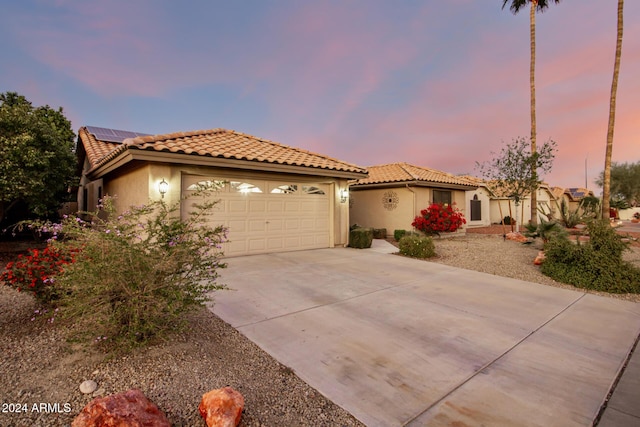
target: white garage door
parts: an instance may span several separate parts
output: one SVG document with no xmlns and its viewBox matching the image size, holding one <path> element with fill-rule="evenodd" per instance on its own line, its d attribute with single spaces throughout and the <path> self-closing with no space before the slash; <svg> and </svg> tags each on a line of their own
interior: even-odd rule
<svg viewBox="0 0 640 427">
<path fill-rule="evenodd" d="M 328 184 L 262 180 L 247 180 L 232 178 L 184 175 L 182 184 L 183 194 L 188 195 L 194 191 L 199 183 L 210 181 L 224 182 L 224 187 L 215 197 L 220 199 L 211 220 L 211 225 L 225 225 L 229 230 L 229 242 L 224 245 L 225 256 L 232 256 L 330 247 L 330 193 Z M 183 216 L 189 207 L 196 201 L 192 200 L 183 205 Z"/>
</svg>

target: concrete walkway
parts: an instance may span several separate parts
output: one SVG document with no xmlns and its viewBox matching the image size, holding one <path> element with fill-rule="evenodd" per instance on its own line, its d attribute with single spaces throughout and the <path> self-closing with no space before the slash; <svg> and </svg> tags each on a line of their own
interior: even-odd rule
<svg viewBox="0 0 640 427">
<path fill-rule="evenodd" d="M 510 279 L 392 255 L 381 240 L 370 250 L 339 248 L 231 258 L 221 280 L 234 290 L 216 293 L 213 311 L 286 366 L 292 368 L 299 377 L 368 426 L 482 425 L 491 426 L 591 426 L 640 332 L 640 304 Z"/>
</svg>

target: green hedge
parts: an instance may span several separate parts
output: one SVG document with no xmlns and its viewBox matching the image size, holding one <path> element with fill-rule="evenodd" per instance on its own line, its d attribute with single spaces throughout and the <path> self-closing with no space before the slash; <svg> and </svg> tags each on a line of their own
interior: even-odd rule
<svg viewBox="0 0 640 427">
<path fill-rule="evenodd" d="M 363 248 L 370 248 L 372 243 L 373 237 L 373 230 L 370 228 L 357 228 L 350 231 L 349 238 L 349 245 L 350 247 L 362 249 Z"/>
<path fill-rule="evenodd" d="M 406 230 L 398 229 L 396 230 L 394 230 L 394 239 L 399 242 L 402 237 L 406 235 L 407 231 Z"/>
<path fill-rule="evenodd" d="M 583 288 L 613 293 L 640 293 L 640 269 L 622 259 L 622 254 L 626 246 L 607 221 L 594 221 L 588 225 L 590 240 L 585 243 L 575 244 L 566 239 L 553 239 L 545 245 L 545 260 L 541 267 L 542 273 L 558 281 Z"/>
<path fill-rule="evenodd" d="M 428 258 L 436 256 L 435 250 L 435 246 L 431 237 L 426 236 L 406 235 L 400 239 L 399 244 L 400 254 L 415 258 Z"/>
<path fill-rule="evenodd" d="M 386 239 L 387 233 L 387 232 L 386 228 L 374 228 L 373 231 L 373 238 L 378 239 Z"/>
</svg>

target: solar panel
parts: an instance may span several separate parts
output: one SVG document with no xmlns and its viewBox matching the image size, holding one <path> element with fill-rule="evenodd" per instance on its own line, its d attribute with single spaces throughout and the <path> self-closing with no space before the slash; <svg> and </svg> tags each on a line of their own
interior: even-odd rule
<svg viewBox="0 0 640 427">
<path fill-rule="evenodd" d="M 97 140 L 102 141 L 118 143 L 122 143 L 125 139 L 130 138 L 134 138 L 140 136 L 147 136 L 151 134 L 128 131 L 105 128 L 92 126 L 86 126 L 86 128 Z"/>
</svg>

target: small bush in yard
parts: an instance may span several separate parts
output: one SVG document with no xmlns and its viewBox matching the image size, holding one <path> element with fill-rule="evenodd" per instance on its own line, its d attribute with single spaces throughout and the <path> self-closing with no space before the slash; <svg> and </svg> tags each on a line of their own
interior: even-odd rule
<svg viewBox="0 0 640 427">
<path fill-rule="evenodd" d="M 418 230 L 430 235 L 438 235 L 442 232 L 454 232 L 467 222 L 461 211 L 448 204 L 434 203 L 426 209 L 421 210 L 421 216 L 416 216 L 411 225 Z"/>
<path fill-rule="evenodd" d="M 546 275 L 558 281 L 582 288 L 614 293 L 640 293 L 640 269 L 622 259 L 622 254 L 627 246 L 615 232 L 606 220 L 591 221 L 587 227 L 590 238 L 589 242 L 574 244 L 566 239 L 555 239 L 548 242 L 545 246 L 546 259 L 541 266 L 541 271 Z"/>
<path fill-rule="evenodd" d="M 166 336 L 184 325 L 184 313 L 201 305 L 209 299 L 208 292 L 225 287 L 216 283 L 219 268 L 226 267 L 221 261 L 221 244 L 226 240 L 226 230 L 222 227 L 208 227 L 205 222 L 216 202 L 212 201 L 194 205 L 194 211 L 183 221 L 179 214 L 179 203 L 169 207 L 162 202 L 152 202 L 145 206 L 133 207 L 128 211 L 116 216 L 112 200 L 105 196 L 102 215 L 90 214 L 91 221 L 68 217 L 60 224 L 48 228 L 56 230 L 49 246 L 64 253 L 70 247 L 79 249 L 72 263 L 67 264 L 55 277 L 55 285 L 60 296 L 60 312 L 63 318 L 71 321 L 78 334 L 75 338 L 98 342 L 110 350 L 126 350 Z M 202 190 L 199 195 L 208 195 L 210 191 Z"/>
<path fill-rule="evenodd" d="M 394 239 L 399 242 L 402 237 L 406 235 L 407 231 L 406 230 L 396 229 L 398 230 L 394 230 Z"/>
<path fill-rule="evenodd" d="M 426 236 L 408 235 L 401 238 L 399 242 L 399 246 L 400 254 L 415 258 L 428 258 L 436 256 L 435 250 L 435 246 L 432 239 L 430 237 Z"/>
<path fill-rule="evenodd" d="M 382 228 L 378 229 L 379 228 L 374 228 L 373 231 L 373 238 L 378 239 L 385 239 L 387 235 L 387 231 L 386 228 Z"/>
<path fill-rule="evenodd" d="M 349 246 L 355 248 L 359 248 L 359 249 L 372 247 L 371 246 L 373 238 L 373 232 L 371 228 L 357 228 L 350 231 L 349 238 Z"/>
<path fill-rule="evenodd" d="M 58 287 L 54 286 L 55 276 L 61 273 L 64 266 L 74 261 L 74 256 L 77 250 L 73 249 L 65 251 L 58 250 L 53 247 L 48 246 L 43 249 L 30 249 L 27 255 L 19 255 L 16 261 L 8 262 L 6 269 L 0 276 L 0 280 L 19 291 L 24 291 L 31 292 L 38 301 L 45 304 L 55 300 L 59 297 L 58 292 Z"/>
</svg>

